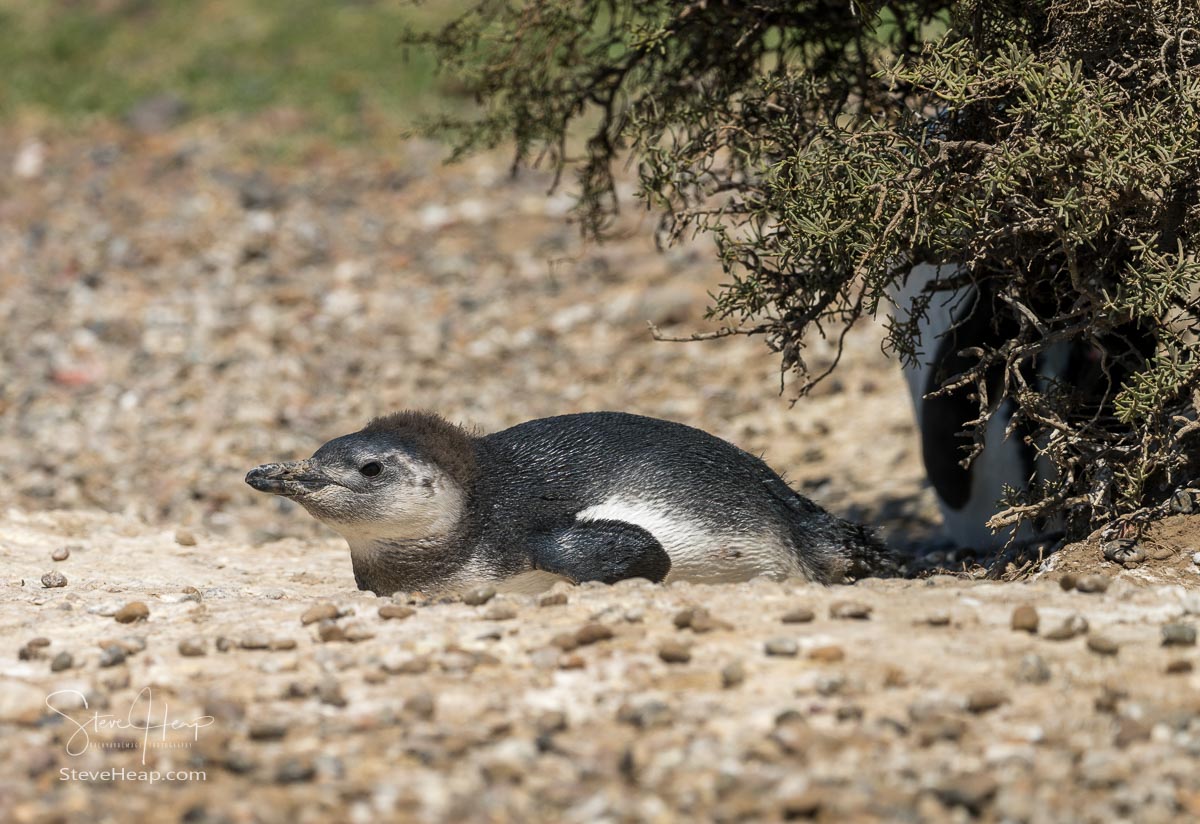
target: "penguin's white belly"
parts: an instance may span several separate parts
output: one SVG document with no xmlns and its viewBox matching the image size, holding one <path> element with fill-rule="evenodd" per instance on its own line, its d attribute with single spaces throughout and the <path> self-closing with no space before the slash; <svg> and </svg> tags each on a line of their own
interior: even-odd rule
<svg viewBox="0 0 1200 824">
<path fill-rule="evenodd" d="M 656 507 L 652 503 L 622 499 L 613 499 L 580 511 L 576 516 L 577 521 L 617 521 L 636 525 L 651 534 L 664 549 L 671 561 L 671 568 L 664 582 L 683 580 L 698 583 L 722 583 L 742 581 L 764 574 L 779 578 L 803 574 L 791 546 L 777 535 L 764 531 L 757 533 L 738 533 L 716 530 Z"/>
</svg>

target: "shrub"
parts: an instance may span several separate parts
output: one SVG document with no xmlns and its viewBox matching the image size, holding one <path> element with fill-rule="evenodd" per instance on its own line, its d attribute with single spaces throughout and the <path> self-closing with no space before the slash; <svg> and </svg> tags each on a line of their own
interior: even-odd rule
<svg viewBox="0 0 1200 824">
<path fill-rule="evenodd" d="M 660 212 L 666 242 L 700 231 L 714 236 L 727 277 L 711 310 L 729 333 L 761 335 L 806 392 L 829 371 L 810 370 L 804 358 L 806 334 L 842 334 L 860 319 L 888 310 L 887 293 L 916 262 L 944 265 L 936 291 L 974 283 L 1004 340 L 964 352 L 963 370 L 946 378 L 946 392 L 970 386 L 980 411 L 964 461 L 978 453 L 987 421 L 1010 397 L 1017 406 L 1012 425 L 1058 468 L 1058 478 L 1012 495 L 993 525 L 1064 514 L 1073 531 L 1160 501 L 1198 469 L 1196 416 L 1200 408 L 1200 262 L 1196 258 L 1200 201 L 1200 5 L 1172 0 L 945 0 L 850 3 L 845 0 L 531 0 L 516 4 L 486 0 L 423 41 L 485 106 L 477 119 L 438 121 L 432 129 L 452 136 L 460 153 L 515 140 L 517 164 L 543 159 L 578 176 L 581 227 L 601 237 L 617 207 L 613 169 L 627 157 L 636 158 L 640 197 Z M 1034 380 L 1036 365 L 1067 341 L 1095 354 L 1091 388 Z M 914 358 L 916 321 L 937 294 L 920 294 L 909 317 L 889 321 L 885 346 L 903 358 Z"/>
</svg>

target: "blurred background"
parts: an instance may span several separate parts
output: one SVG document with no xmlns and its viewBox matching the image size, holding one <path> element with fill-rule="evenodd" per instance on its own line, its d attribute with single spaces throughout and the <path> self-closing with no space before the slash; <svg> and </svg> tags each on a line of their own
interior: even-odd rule
<svg viewBox="0 0 1200 824">
<path fill-rule="evenodd" d="M 571 222 L 571 180 L 556 188 L 544 170 L 510 174 L 512 154 L 504 151 L 445 166 L 446 148 L 409 134 L 422 119 L 471 107 L 425 55 L 399 44 L 406 27 L 425 30 L 449 20 L 462 3 L 285 0 L 0 0 L 0 413 L 0 505 L 22 509 L 95 508 L 253 541 L 317 534 L 323 529 L 286 501 L 258 496 L 241 483 L 246 469 L 266 461 L 299 457 L 378 414 L 406 407 L 427 408 L 488 432 L 533 417 L 593 409 L 621 409 L 694 424 L 762 455 L 800 489 L 841 514 L 880 524 L 900 544 L 927 536 L 938 516 L 923 482 L 909 403 L 897 365 L 882 358 L 875 324 L 855 329 L 836 376 L 793 408 L 774 355 L 760 341 L 741 338 L 705 343 L 655 342 L 648 322 L 675 336 L 713 329 L 704 312 L 722 274 L 707 241 L 659 252 L 654 245 L 655 218 L 624 188 L 624 212 L 612 244 L 583 244 Z M 810 353 L 814 370 L 835 350 L 818 342 Z"/>
</svg>

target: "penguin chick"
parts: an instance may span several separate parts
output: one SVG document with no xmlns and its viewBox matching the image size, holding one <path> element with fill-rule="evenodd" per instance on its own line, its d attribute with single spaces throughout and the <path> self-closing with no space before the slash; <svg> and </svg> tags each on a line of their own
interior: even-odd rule
<svg viewBox="0 0 1200 824">
<path fill-rule="evenodd" d="M 245 477 L 252 488 L 290 498 L 347 539 L 357 586 L 383 596 L 398 591 L 452 592 L 491 582 L 509 591 L 537 591 L 558 580 L 614 582 L 639 576 L 653 581 L 732 582 L 765 574 L 778 579 L 795 575 L 826 584 L 896 569 L 887 549 L 864 528 L 835 517 L 793 490 L 761 460 L 710 434 L 678 423 L 616 412 L 592 412 L 533 420 L 494 434 L 477 437 L 431 413 L 407 411 L 372 420 L 363 430 L 328 441 L 310 459 L 258 466 Z"/>
</svg>

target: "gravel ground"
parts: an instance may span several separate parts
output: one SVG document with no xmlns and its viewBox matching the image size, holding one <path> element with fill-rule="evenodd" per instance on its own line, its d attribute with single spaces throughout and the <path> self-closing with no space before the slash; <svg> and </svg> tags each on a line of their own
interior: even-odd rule
<svg viewBox="0 0 1200 824">
<path fill-rule="evenodd" d="M 802 819 L 833 821 L 1183 821 L 1200 817 L 1200 676 L 1195 648 L 1200 517 L 1176 516 L 1152 528 L 1145 563 L 1128 570 L 1103 561 L 1094 542 L 1068 546 L 1023 583 L 983 582 L 971 556 L 939 545 L 901 375 L 879 352 L 879 327 L 856 329 L 836 378 L 793 409 L 761 341 L 666 345 L 649 339 L 647 320 L 677 334 L 704 328 L 705 292 L 721 280 L 703 244 L 656 255 L 650 218 L 630 209 L 612 246 L 581 246 L 545 176 L 509 177 L 499 155 L 444 169 L 433 146 L 404 143 L 388 154 L 312 144 L 300 158 L 271 155 L 271 136 L 289 127 L 285 112 L 234 127 L 202 123 L 147 137 L 98 125 L 76 135 L 26 128 L 0 132 L 0 505 L 0 779 L 0 819 L 19 821 L 632 821 Z M 623 409 L 695 424 L 757 452 L 830 509 L 876 524 L 922 568 L 941 565 L 960 574 L 822 588 L 799 582 L 562 588 L 542 596 L 474 595 L 433 603 L 416 593 L 383 599 L 355 591 L 345 546 L 295 508 L 249 491 L 240 478 L 261 461 L 300 456 L 380 412 L 426 407 L 489 431 L 535 416 L 589 409 Z"/>
</svg>

